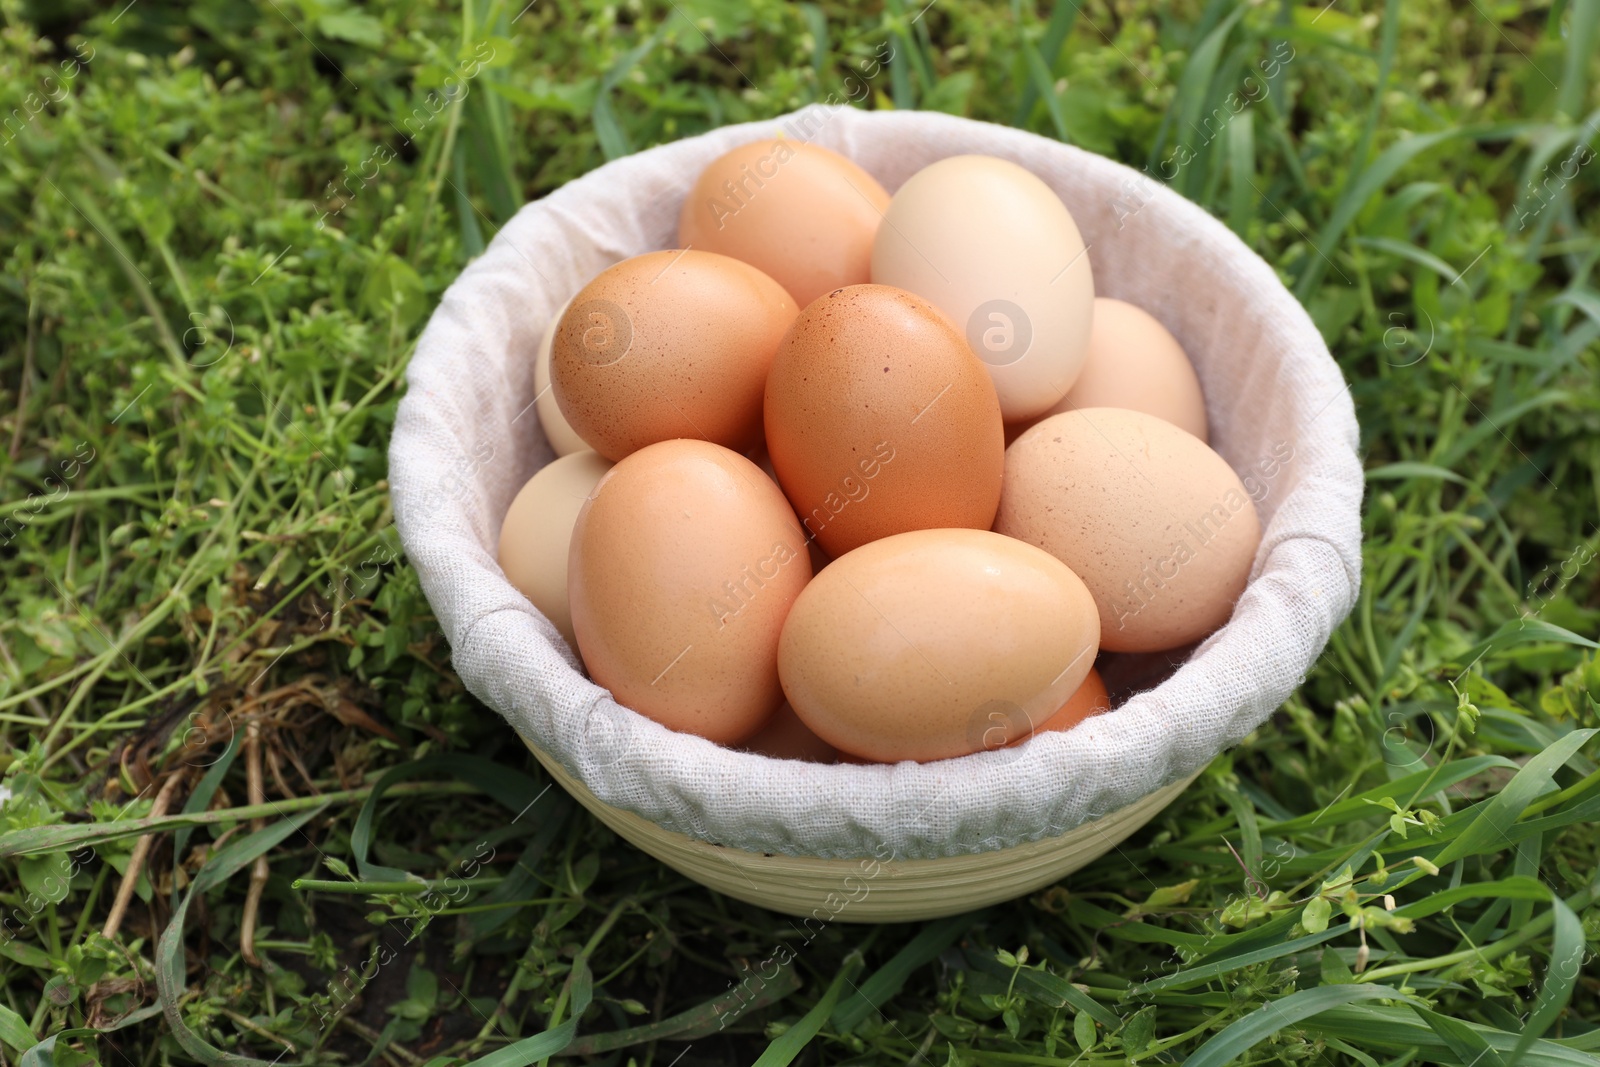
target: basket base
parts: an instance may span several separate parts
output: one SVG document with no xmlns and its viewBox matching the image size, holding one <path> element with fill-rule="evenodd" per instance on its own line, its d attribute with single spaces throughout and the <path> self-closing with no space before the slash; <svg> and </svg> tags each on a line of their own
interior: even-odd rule
<svg viewBox="0 0 1600 1067">
<path fill-rule="evenodd" d="M 709 844 L 663 828 L 638 815 L 606 804 L 548 755 L 523 738 L 550 776 L 608 827 L 635 846 L 685 876 L 720 893 L 782 913 L 805 917 L 806 921 L 870 923 L 917 921 L 954 915 L 1021 896 L 1048 885 L 1104 855 L 1156 815 L 1192 782 L 1196 775 L 1167 786 L 1126 807 L 1055 837 L 998 850 L 943 858 L 882 861 L 856 859 L 840 860 L 757 853 Z"/>
</svg>

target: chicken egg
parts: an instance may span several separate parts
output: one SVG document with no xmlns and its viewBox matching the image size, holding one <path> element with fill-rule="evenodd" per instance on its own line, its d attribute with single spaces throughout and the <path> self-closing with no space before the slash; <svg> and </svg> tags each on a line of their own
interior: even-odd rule
<svg viewBox="0 0 1600 1067">
<path fill-rule="evenodd" d="M 796 714 L 824 741 L 855 757 L 881 762 L 939 760 L 997 747 L 1029 732 L 1030 724 L 1047 722 L 1080 686 L 1091 670 L 1098 646 L 1099 618 L 1089 591 L 1072 571 L 1046 552 L 988 531 L 942 529 L 914 531 L 876 540 L 835 560 L 800 593 L 783 628 L 777 659 L 783 690 Z M 1005 725 L 1005 737 L 994 737 L 996 721 Z"/>
<path fill-rule="evenodd" d="M 554 396 L 569 425 L 596 451 L 614 462 L 648 444 L 678 438 L 706 440 L 741 452 L 754 446 L 761 438 L 763 388 L 774 351 L 799 310 L 783 287 L 749 264 L 710 252 L 683 250 L 646 253 L 611 266 L 581 290 L 561 318 L 552 344 L 551 373 Z"/>
<path fill-rule="evenodd" d="M 949 322 L 923 298 L 888 286 L 866 285 L 838 289 L 808 306 L 796 320 L 775 354 L 765 392 L 766 445 L 780 482 L 807 529 L 834 558 L 875 539 L 916 529 L 960 527 L 987 530 L 993 521 L 1004 463 L 1003 427 L 993 386 L 981 365 Z"/>
<path fill-rule="evenodd" d="M 609 689 L 617 701 L 671 728 L 727 744 L 742 742 L 760 728 L 781 702 L 776 651 L 784 619 L 812 573 L 803 532 L 782 492 L 754 463 L 729 449 L 699 440 L 673 440 L 649 445 L 625 457 L 598 483 L 576 518 L 568 570 L 569 600 L 578 649 L 595 682 Z"/>
<path fill-rule="evenodd" d="M 558 458 L 535 473 L 516 495 L 503 521 L 498 542 L 497 560 L 508 581 L 556 626 L 570 646 L 576 648 L 568 602 L 567 573 L 569 548 L 576 519 L 587 497 L 613 464 L 588 449 Z"/>
<path fill-rule="evenodd" d="M 1088 717 L 1110 710 L 1111 705 L 1106 685 L 1095 668 L 1091 668 L 1088 675 L 1062 708 L 1044 722 L 1036 726 L 1030 726 L 1023 717 L 1013 712 L 1009 714 L 998 712 L 991 716 L 988 741 L 999 743 L 1000 736 L 1013 738 L 1000 744 L 1000 748 L 1020 746 L 1041 732 L 1068 730 Z M 837 761 L 856 764 L 871 764 L 878 761 L 845 754 L 838 754 Z M 986 750 L 995 744 L 984 744 Z M 818 744 L 827 744 L 818 740 Z"/>
<path fill-rule="evenodd" d="M 550 362 L 553 340 L 562 315 L 571 301 L 558 310 L 543 334 L 536 356 L 534 371 L 535 407 L 537 418 L 556 456 L 563 456 L 590 449 L 562 415 L 551 385 Z"/>
<path fill-rule="evenodd" d="M 969 155 L 945 158 L 917 172 L 895 194 L 874 242 L 871 281 L 907 289 L 929 300 L 955 324 L 992 377 L 1005 420 L 1014 422 L 1036 417 L 1055 405 L 1075 383 L 1088 349 L 1095 286 L 1086 247 L 1070 212 L 1049 186 L 1018 164 L 990 157 Z"/>
<path fill-rule="evenodd" d="M 1101 646 L 1116 652 L 1148 652 L 1172 648 L 1201 638 L 1226 622 L 1244 589 L 1260 538 L 1260 525 L 1251 497 L 1229 463 L 1196 437 L 1153 415 L 1117 408 L 1091 408 L 1050 416 L 1020 435 L 1007 450 L 1004 490 L 994 530 L 1044 549 L 1082 577 L 1099 610 Z"/>
<path fill-rule="evenodd" d="M 1110 710 L 1111 705 L 1107 687 L 1097 669 L 1091 668 L 1081 685 L 1058 711 L 1035 729 L 1033 733 L 1068 730 L 1089 717 Z M 1029 739 L 1025 736 L 1011 743 L 1020 744 Z"/>
<path fill-rule="evenodd" d="M 825 763 L 837 762 L 839 752 L 811 731 L 785 701 L 757 732 L 744 743 L 743 749 L 773 758 Z"/>
<path fill-rule="evenodd" d="M 684 201 L 679 220 L 678 244 L 734 257 L 757 267 L 781 284 L 802 308 L 834 288 L 869 282 L 873 240 L 890 197 L 874 178 L 849 159 L 818 145 L 787 138 L 754 141 L 733 149 L 707 166 Z"/>
<path fill-rule="evenodd" d="M 1049 414 L 1094 407 L 1116 407 L 1145 412 L 1168 421 L 1204 441 L 1208 440 L 1206 409 L 1198 377 L 1182 347 L 1166 327 L 1141 307 L 1114 298 L 1096 297 L 1087 358 L 1075 384 Z"/>
</svg>

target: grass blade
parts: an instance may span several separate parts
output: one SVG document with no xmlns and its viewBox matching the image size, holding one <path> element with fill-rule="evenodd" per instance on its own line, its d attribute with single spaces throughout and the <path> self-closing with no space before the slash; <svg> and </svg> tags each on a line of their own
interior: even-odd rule
<svg viewBox="0 0 1600 1067">
<path fill-rule="evenodd" d="M 191 815 L 204 811 L 210 804 L 240 749 L 242 737 L 239 731 L 235 729 L 222 755 L 209 767 L 184 804 L 181 813 Z M 174 831 L 172 852 L 175 864 L 181 863 L 193 831 L 193 826 L 183 826 Z M 172 906 L 176 906 L 178 898 L 178 887 L 175 879 L 172 895 Z"/>
<path fill-rule="evenodd" d="M 610 90 L 603 90 L 596 98 L 591 115 L 597 139 L 603 153 L 608 161 L 630 155 L 634 150 L 632 144 L 616 119 L 610 103 Z"/>
<path fill-rule="evenodd" d="M 1437 1062 L 1469 1067 L 1471 1057 L 1459 1058 L 1444 1039 L 1417 1016 L 1411 1005 L 1400 1007 L 1369 1004 L 1334 1009 L 1302 1022 L 1302 1029 L 1317 1035 L 1358 1041 L 1369 1050 L 1383 1049 L 1420 1055 L 1424 1062 Z M 1595 1067 L 1594 1056 L 1546 1039 L 1540 1039 L 1527 1050 L 1517 1067 Z M 1518 1038 L 1501 1030 L 1473 1023 L 1461 1023 L 1493 1050 L 1507 1052 L 1514 1048 Z"/>
<path fill-rule="evenodd" d="M 1016 973 L 1016 990 L 1027 998 L 1052 1007 L 1070 1006 L 1076 1011 L 1085 1013 L 1112 1032 L 1122 1025 L 1122 1018 L 1108 1007 L 1099 1003 L 1072 983 L 1045 970 L 1025 967 Z M 988 953 L 969 950 L 966 955 L 967 962 L 974 970 L 1008 981 L 1012 973 Z"/>
<path fill-rule="evenodd" d="M 731 994 L 726 994 L 693 1008 L 658 1022 L 623 1030 L 580 1037 L 556 1054 L 570 1056 L 595 1055 L 661 1040 L 692 1041 L 721 1031 L 731 1018 L 777 1003 L 798 990 L 803 983 L 796 969 L 790 966 L 781 968 L 773 978 L 764 981 L 754 994 L 733 1004 L 727 1004 Z"/>
<path fill-rule="evenodd" d="M 535 1036 L 521 1040 L 471 1062 L 467 1067 L 523 1067 L 563 1052 L 571 1045 L 576 1034 L 578 1020 L 592 1001 L 592 975 L 584 958 L 580 957 L 574 964 L 571 975 L 573 1006 L 573 1014 L 570 1019 Z"/>
<path fill-rule="evenodd" d="M 1588 68 L 1595 56 L 1600 37 L 1600 0 L 1571 0 L 1569 7 L 1569 19 L 1565 34 L 1567 39 L 1560 87 L 1557 100 L 1557 110 L 1573 118 L 1580 112 L 1586 98 Z"/>
<path fill-rule="evenodd" d="M 389 770 L 374 783 L 364 802 L 351 833 L 351 852 L 362 881 L 401 882 L 416 879 L 412 873 L 367 862 L 377 805 L 392 785 L 404 779 L 443 772 L 491 797 L 520 816 L 552 788 L 547 784 L 542 787 L 535 779 L 501 764 L 479 757 L 461 754 L 441 754 L 399 765 Z"/>
<path fill-rule="evenodd" d="M 832 1013 L 844 986 L 863 965 L 863 958 L 857 951 L 846 957 L 841 968 L 818 1003 L 797 1022 L 771 1043 L 752 1067 L 787 1067 L 805 1048 L 821 1029 Z"/>
<path fill-rule="evenodd" d="M 454 198 L 459 225 L 463 252 L 466 259 L 471 260 L 482 254 L 487 245 L 478 219 L 478 212 L 466 191 L 467 183 L 466 153 L 464 144 L 457 140 L 452 147 L 452 194 Z"/>
<path fill-rule="evenodd" d="M 1229 1025 L 1184 1061 L 1183 1067 L 1224 1067 L 1278 1031 L 1329 1010 L 1359 1001 L 1376 999 L 1405 1000 L 1407 996 L 1390 987 L 1342 985 L 1305 989 L 1266 1003 L 1263 1007 Z"/>
<path fill-rule="evenodd" d="M 1255 191 L 1253 186 L 1256 169 L 1254 135 L 1254 118 L 1251 111 L 1245 110 L 1233 118 L 1227 127 L 1228 135 L 1227 145 L 1230 173 L 1230 198 L 1228 224 L 1237 236 L 1248 239 L 1248 224 L 1254 213 L 1256 201 L 1252 195 Z"/>
<path fill-rule="evenodd" d="M 1052 72 L 1059 58 L 1061 50 L 1072 31 L 1078 14 L 1078 5 L 1072 0 L 1056 0 L 1050 18 L 1036 52 L 1046 71 L 1045 86 L 1052 85 Z M 1042 88 L 1030 73 L 1030 77 L 1025 81 L 1020 101 L 1012 122 L 1014 126 L 1025 127 L 1040 94 Z M 1019 40 L 1019 49 L 1027 49 L 1027 41 Z"/>
<path fill-rule="evenodd" d="M 38 1039 L 22 1016 L 4 1004 L 0 1004 L 0 1042 L 20 1052 L 24 1052 L 38 1045 Z"/>
<path fill-rule="evenodd" d="M 1412 1008 L 1427 1024 L 1449 1049 L 1464 1063 L 1481 1064 L 1485 1067 L 1504 1067 L 1504 1062 L 1482 1036 L 1460 1021 L 1439 1014 L 1413 1003 Z"/>
<path fill-rule="evenodd" d="M 966 914 L 930 923 L 886 963 L 858 986 L 852 995 L 839 1004 L 832 1017 L 832 1024 L 840 1033 L 848 1033 L 902 989 L 912 973 L 929 963 L 954 942 L 974 923 L 975 915 Z"/>
<path fill-rule="evenodd" d="M 1554 918 L 1552 944 L 1545 979 L 1524 1029 L 1512 1054 L 1512 1063 L 1517 1062 L 1525 1051 L 1548 1030 L 1570 1002 L 1581 969 L 1586 948 L 1582 923 L 1572 909 L 1559 896 L 1552 899 Z"/>
<path fill-rule="evenodd" d="M 1458 658 L 1458 662 L 1464 662 L 1468 668 L 1487 655 L 1519 644 L 1549 641 L 1576 645 L 1587 648 L 1600 649 L 1600 644 L 1556 625 L 1535 619 L 1516 619 L 1504 623 L 1493 635 Z"/>
<path fill-rule="evenodd" d="M 159 1002 L 173 1037 L 186 1052 L 209 1067 L 269 1067 L 269 1062 L 216 1049 L 187 1026 L 180 1009 L 180 1003 L 187 988 L 183 941 L 187 911 L 194 900 L 228 879 L 281 842 L 325 809 L 321 806 L 266 827 L 230 844 L 214 855 L 198 873 L 159 939 L 155 955 L 155 965 Z"/>
<path fill-rule="evenodd" d="M 18 1067 L 54 1067 L 54 1052 L 58 1040 L 65 1039 L 93 1038 L 101 1034 L 110 1033 L 144 1022 L 161 1015 L 161 1006 L 157 1004 L 144 1007 L 134 1011 L 103 1028 L 74 1027 L 61 1030 L 28 1049 L 18 1060 Z"/>
<path fill-rule="evenodd" d="M 1498 899 L 1542 901 L 1552 899 L 1552 893 L 1546 885 L 1535 878 L 1520 875 L 1497 881 L 1464 885 L 1441 891 L 1421 900 L 1412 902 L 1397 908 L 1393 914 L 1405 918 L 1420 919 L 1442 912 L 1465 900 L 1494 898 Z"/>
<path fill-rule="evenodd" d="M 284 815 L 312 808 L 364 799 L 372 790 L 368 787 L 211 811 L 83 824 L 73 823 L 55 824 L 10 831 L 0 834 L 0 859 L 73 850 L 184 827 L 239 822 Z M 390 794 L 425 795 L 476 792 L 476 788 L 460 783 L 426 783 L 404 783 L 390 790 Z"/>
<path fill-rule="evenodd" d="M 523 899 L 524 892 L 535 879 L 535 865 L 565 825 L 573 807 L 571 800 L 564 793 L 556 798 L 511 871 L 507 873 L 503 881 L 475 902 L 481 906 L 504 904 Z M 467 925 L 473 940 L 480 939 L 502 927 L 516 915 L 515 908 L 503 907 L 466 916 Z"/>
<path fill-rule="evenodd" d="M 820 83 L 825 75 L 829 45 L 828 24 L 826 14 L 819 5 L 808 1 L 798 5 L 813 39 L 812 68 L 814 74 Z"/>
<path fill-rule="evenodd" d="M 1031 85 L 1036 91 L 1038 96 L 1044 100 L 1058 139 L 1065 143 L 1071 143 L 1071 139 L 1060 100 L 1054 89 L 1050 73 L 1038 51 L 1030 46 L 1024 46 L 1023 53 L 1030 77 Z"/>
<path fill-rule="evenodd" d="M 1441 792 L 1458 783 L 1494 768 L 1517 769 L 1517 764 L 1502 756 L 1480 756 L 1456 761 L 1433 768 L 1416 772 L 1354 795 L 1321 811 L 1281 822 L 1263 823 L 1263 834 L 1280 835 L 1299 832 L 1317 826 L 1334 826 L 1374 816 L 1373 803 L 1389 798 L 1412 797 L 1413 801 L 1420 790 L 1426 789 L 1431 794 Z"/>
<path fill-rule="evenodd" d="M 1207 981 L 1243 967 L 1280 958 L 1305 950 L 1354 930 L 1354 923 L 1333 924 L 1320 933 L 1307 935 L 1288 941 L 1274 943 L 1258 949 L 1236 953 L 1215 961 L 1188 968 L 1134 987 L 1139 993 L 1151 993 L 1165 990 L 1182 989 Z"/>
</svg>

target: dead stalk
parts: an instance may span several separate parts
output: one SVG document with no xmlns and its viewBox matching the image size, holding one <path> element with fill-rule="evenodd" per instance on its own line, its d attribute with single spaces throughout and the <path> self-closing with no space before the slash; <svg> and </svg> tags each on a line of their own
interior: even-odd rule
<svg viewBox="0 0 1600 1067">
<path fill-rule="evenodd" d="M 110 912 L 102 931 L 104 938 L 114 938 L 123 920 L 132 898 L 155 835 L 147 834 L 138 839 L 130 856 L 128 866 L 120 884 Z M 172 797 L 183 777 L 181 773 L 174 773 L 165 782 L 158 794 L 149 813 L 150 817 L 158 817 L 167 813 Z"/>
<path fill-rule="evenodd" d="M 250 879 L 241 919 L 240 949 L 242 958 L 250 965 L 258 968 L 262 966 L 255 950 L 254 938 L 260 901 L 269 875 L 268 862 L 264 854 L 257 857 L 252 866 Z M 247 724 L 245 743 L 248 801 L 252 805 L 265 804 L 262 765 L 261 727 L 258 720 L 253 719 Z M 260 830 L 267 824 L 264 818 L 252 819 L 252 831 Z"/>
</svg>

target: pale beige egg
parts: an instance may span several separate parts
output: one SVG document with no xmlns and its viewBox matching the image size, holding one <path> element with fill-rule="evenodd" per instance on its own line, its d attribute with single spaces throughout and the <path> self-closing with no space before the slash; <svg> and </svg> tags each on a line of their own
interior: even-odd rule
<svg viewBox="0 0 1600 1067">
<path fill-rule="evenodd" d="M 570 304 L 570 300 L 558 310 L 543 334 L 536 356 L 534 371 L 535 397 L 535 408 L 541 427 L 557 456 L 564 456 L 590 448 L 565 419 L 555 398 L 551 383 L 550 364 L 552 342 L 562 315 Z"/>
<path fill-rule="evenodd" d="M 1056 193 L 1038 177 L 1015 163 L 992 157 L 967 155 L 945 158 L 918 171 L 895 194 L 874 242 L 871 281 L 909 290 L 933 303 L 960 331 L 993 380 L 1004 419 L 1014 422 L 1039 416 L 1062 398 L 1075 382 L 1086 355 L 1091 325 L 1094 285 L 1088 250 L 1071 214 Z"/>
<path fill-rule="evenodd" d="M 577 517 L 590 492 L 613 465 L 589 449 L 562 456 L 538 471 L 519 491 L 503 520 L 498 545 L 498 561 L 508 581 L 557 627 L 570 646 L 576 648 L 568 603 L 567 576 L 569 546 Z"/>
<path fill-rule="evenodd" d="M 1096 297 L 1094 304 L 1094 318 L 1086 361 L 1072 389 L 1048 414 L 1093 407 L 1115 407 L 1145 412 L 1168 421 L 1206 442 L 1209 437 L 1204 397 L 1192 363 L 1175 337 L 1152 315 L 1133 304 L 1112 298 Z"/>
</svg>

